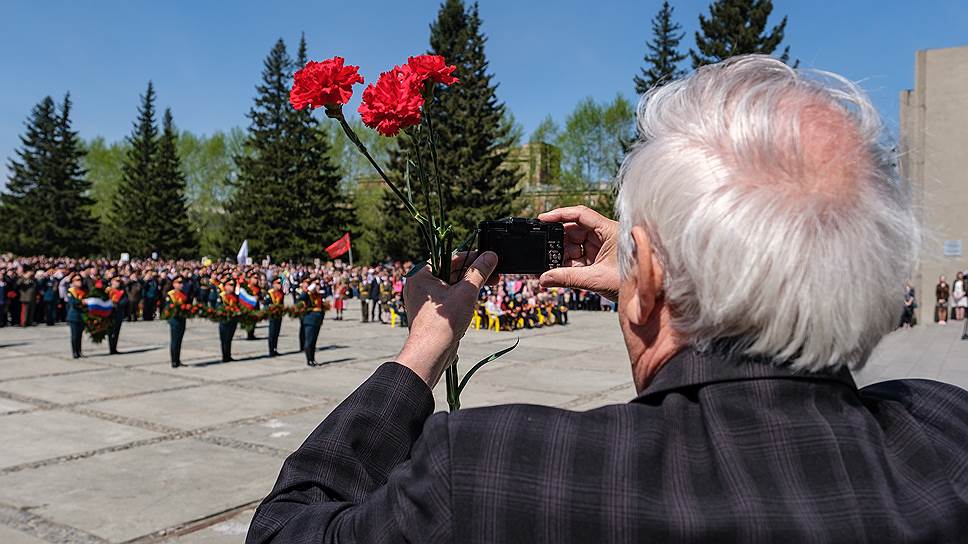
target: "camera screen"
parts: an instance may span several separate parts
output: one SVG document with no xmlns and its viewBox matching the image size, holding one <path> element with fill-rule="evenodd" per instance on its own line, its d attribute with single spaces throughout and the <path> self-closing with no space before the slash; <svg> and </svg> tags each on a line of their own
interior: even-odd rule
<svg viewBox="0 0 968 544">
<path fill-rule="evenodd" d="M 506 233 L 501 235 L 497 244 L 500 270 L 508 270 L 521 271 L 525 273 L 539 273 L 544 270 L 536 269 L 536 263 L 542 263 L 546 252 L 547 237 L 533 232 L 528 235 Z"/>
</svg>

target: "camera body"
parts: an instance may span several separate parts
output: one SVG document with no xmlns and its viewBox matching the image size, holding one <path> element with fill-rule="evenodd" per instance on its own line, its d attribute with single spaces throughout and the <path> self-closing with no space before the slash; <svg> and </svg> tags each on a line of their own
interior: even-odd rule
<svg viewBox="0 0 968 544">
<path fill-rule="evenodd" d="M 520 218 L 509 218 L 500 220 L 483 221 L 479 223 L 478 246 L 479 251 L 494 251 L 500 258 L 495 272 L 515 274 L 540 274 L 546 271 L 563 265 L 564 245 L 564 231 L 562 223 L 543 222 L 536 219 Z"/>
</svg>

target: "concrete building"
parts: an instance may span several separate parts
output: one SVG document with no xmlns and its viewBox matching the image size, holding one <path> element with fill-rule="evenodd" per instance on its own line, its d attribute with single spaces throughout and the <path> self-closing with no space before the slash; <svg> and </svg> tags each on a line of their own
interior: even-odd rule
<svg viewBox="0 0 968 544">
<path fill-rule="evenodd" d="M 924 240 L 918 265 L 912 283 L 916 290 L 922 323 L 934 322 L 935 289 L 940 275 L 945 275 L 950 286 L 958 270 L 968 269 L 968 47 L 916 51 L 915 57 L 915 85 L 913 90 L 903 91 L 900 96 L 900 173 L 912 182 L 919 218 L 924 229 Z"/>
</svg>

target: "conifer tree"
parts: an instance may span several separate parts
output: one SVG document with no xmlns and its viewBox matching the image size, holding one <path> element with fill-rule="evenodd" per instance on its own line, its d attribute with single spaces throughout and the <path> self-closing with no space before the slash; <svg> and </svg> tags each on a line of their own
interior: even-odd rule
<svg viewBox="0 0 968 544">
<path fill-rule="evenodd" d="M 24 255 L 53 255 L 86 256 L 94 251 L 95 220 L 91 214 L 92 201 L 88 193 L 90 186 L 81 163 L 84 153 L 76 134 L 72 129 L 70 119 L 71 103 L 69 93 L 65 97 L 59 114 L 52 98 L 48 96 L 33 108 L 25 135 L 21 137 L 22 148 L 16 151 L 18 159 L 12 159 L 9 164 L 12 175 L 0 200 L 4 218 L 2 248 Z"/>
<path fill-rule="evenodd" d="M 255 102 L 249 114 L 251 122 L 246 143 L 246 155 L 236 158 L 239 172 L 231 208 L 231 243 L 237 247 L 244 238 L 249 240 L 250 254 L 261 255 L 268 254 L 275 260 L 308 260 L 323 255 L 323 249 L 351 228 L 352 213 L 341 190 L 341 178 L 338 168 L 332 163 L 328 137 L 309 110 L 297 111 L 289 105 L 289 88 L 294 67 L 304 65 L 307 59 L 305 42 L 302 38 L 295 62 L 289 57 L 283 39 L 278 40 L 266 59 Z"/>
<path fill-rule="evenodd" d="M 110 226 L 106 235 L 111 242 L 110 249 L 130 252 L 135 256 L 147 256 L 160 249 L 158 245 L 161 241 L 159 235 L 167 226 L 157 198 L 157 188 L 154 182 L 155 168 L 159 143 L 154 108 L 155 95 L 153 84 L 149 81 L 145 94 L 141 96 L 141 102 L 132 134 L 127 139 L 129 146 L 122 169 L 122 179 L 115 196 L 110 217 Z"/>
<path fill-rule="evenodd" d="M 85 151 L 76 131 L 72 129 L 70 114 L 72 105 L 69 92 L 64 98 L 56 124 L 55 175 L 53 179 L 54 184 L 48 198 L 54 213 L 48 214 L 51 227 L 47 239 L 48 246 L 43 251 L 49 255 L 63 255 L 77 257 L 91 255 L 97 248 L 97 223 L 92 213 L 92 209 L 95 203 L 90 193 L 91 183 L 83 166 Z"/>
<path fill-rule="evenodd" d="M 245 238 L 249 241 L 250 255 L 270 254 L 275 260 L 288 259 L 294 257 L 288 250 L 289 240 L 298 235 L 292 220 L 306 212 L 302 202 L 291 191 L 290 180 L 299 167 L 296 157 L 291 156 L 292 148 L 286 140 L 286 130 L 291 118 L 288 96 L 288 88 L 291 63 L 283 40 L 279 39 L 265 60 L 260 83 L 256 87 L 257 95 L 248 115 L 251 121 L 245 144 L 245 153 L 235 157 L 239 170 L 229 211 L 230 216 L 228 250 L 232 255 Z"/>
<path fill-rule="evenodd" d="M 289 155 L 291 163 L 298 166 L 292 171 L 292 179 L 288 180 L 293 192 L 292 200 L 301 210 L 290 217 L 294 234 L 287 241 L 291 247 L 283 253 L 305 259 L 310 259 L 324 255 L 323 248 L 335 241 L 346 232 L 351 232 L 351 239 L 355 229 L 353 223 L 352 197 L 343 190 L 341 183 L 342 177 L 338 166 L 333 163 L 328 134 L 323 130 L 318 119 L 313 117 L 310 109 L 297 110 L 289 107 L 289 118 L 285 136 L 291 147 Z M 308 60 L 306 40 L 304 34 L 301 38 L 293 71 L 302 68 Z"/>
<path fill-rule="evenodd" d="M 641 74 L 634 77 L 634 81 L 636 93 L 640 95 L 656 86 L 677 78 L 685 72 L 679 68 L 679 63 L 688 57 L 677 49 L 685 33 L 681 31 L 681 25 L 672 21 L 672 16 L 674 8 L 665 0 L 662 6 L 651 22 L 653 37 L 647 44 L 648 53 L 643 57 L 647 65 L 641 69 Z"/>
<path fill-rule="evenodd" d="M 785 15 L 778 25 L 766 32 L 767 21 L 773 9 L 772 0 L 716 0 L 709 7 L 709 18 L 699 15 L 701 32 L 695 32 L 697 50 L 690 50 L 693 68 L 708 64 L 712 64 L 733 56 L 752 53 L 771 54 L 778 48 L 783 39 L 787 19 Z M 784 63 L 789 61 L 789 47 L 787 45 L 779 57 Z"/>
<path fill-rule="evenodd" d="M 16 151 L 17 159 L 11 159 L 9 163 L 11 174 L 2 198 L 4 221 L 3 249 L 22 255 L 41 254 L 43 241 L 41 233 L 35 227 L 45 216 L 44 188 L 49 187 L 56 146 L 57 121 L 55 102 L 48 95 L 32 109 L 30 117 L 25 124 L 26 132 L 20 138 L 22 147 Z"/>
<path fill-rule="evenodd" d="M 198 248 L 198 236 L 189 221 L 187 200 L 185 195 L 186 183 L 177 151 L 177 137 L 170 109 L 166 109 L 163 116 L 161 137 L 159 141 L 157 157 L 154 162 L 154 176 L 156 188 L 152 198 L 157 204 L 156 212 L 160 215 L 162 227 L 155 235 L 155 247 L 163 256 L 187 258 L 197 256 Z"/>
<path fill-rule="evenodd" d="M 430 116 L 437 134 L 439 173 L 448 208 L 449 220 L 457 226 L 453 241 L 456 247 L 483 219 L 497 219 L 508 216 L 520 191 L 518 172 L 504 166 L 512 139 L 512 126 L 502 122 L 506 107 L 496 98 L 496 84 L 492 83 L 485 52 L 486 37 L 481 33 L 481 21 L 476 3 L 467 8 L 461 0 L 445 0 L 431 26 L 430 53 L 444 56 L 448 64 L 456 65 L 455 76 L 459 78 L 459 83 L 438 90 L 434 101 L 425 105 L 425 114 Z M 384 201 L 385 222 L 382 235 L 386 237 L 383 252 L 394 258 L 427 256 L 411 220 L 401 207 L 387 197 Z M 408 168 L 407 159 L 417 161 L 407 137 L 400 137 L 400 150 L 391 165 L 395 177 L 402 182 Z M 410 181 L 414 185 L 418 181 L 413 177 Z"/>
</svg>

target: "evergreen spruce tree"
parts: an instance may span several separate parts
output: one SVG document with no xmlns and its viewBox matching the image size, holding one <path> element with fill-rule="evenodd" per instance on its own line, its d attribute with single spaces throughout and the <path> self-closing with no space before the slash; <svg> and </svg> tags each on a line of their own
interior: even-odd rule
<svg viewBox="0 0 968 544">
<path fill-rule="evenodd" d="M 636 93 L 640 95 L 652 88 L 679 77 L 685 73 L 679 67 L 679 63 L 688 57 L 677 49 L 684 35 L 679 24 L 672 21 L 673 7 L 665 0 L 662 6 L 651 22 L 653 37 L 647 44 L 648 53 L 643 57 L 647 65 L 641 69 L 641 74 L 634 77 L 634 81 Z"/>
<path fill-rule="evenodd" d="M 21 137 L 21 148 L 16 151 L 17 159 L 11 159 L 9 163 L 10 176 L 5 192 L 2 196 L 4 237 L 2 249 L 23 255 L 41 254 L 43 250 L 43 229 L 38 228 L 39 222 L 44 221 L 47 214 L 44 189 L 52 185 L 51 180 L 54 169 L 54 158 L 57 147 L 57 119 L 55 102 L 48 95 L 32 109 L 29 120 L 25 123 L 26 131 Z"/>
<path fill-rule="evenodd" d="M 285 136 L 286 129 L 291 117 L 288 101 L 288 83 L 291 64 L 283 39 L 279 39 L 265 60 L 260 83 L 256 87 L 257 95 L 248 115 L 251 121 L 245 145 L 246 153 L 235 158 L 239 169 L 238 176 L 233 182 L 235 189 L 231 200 L 228 248 L 232 255 L 245 238 L 249 241 L 250 255 L 270 254 L 276 261 L 295 257 L 288 249 L 290 239 L 298 235 L 292 221 L 306 211 L 303 204 L 291 191 L 290 180 L 299 167 Z"/>
<path fill-rule="evenodd" d="M 131 252 L 135 256 L 149 256 L 152 252 L 160 250 L 158 245 L 161 241 L 158 235 L 168 227 L 157 197 L 157 187 L 154 181 L 159 142 L 154 110 L 155 94 L 153 84 L 149 81 L 146 93 L 142 96 L 133 132 L 127 139 L 129 147 L 122 169 L 122 179 L 115 196 L 110 217 L 110 226 L 106 235 L 111 242 L 107 244 L 111 250 Z"/>
<path fill-rule="evenodd" d="M 697 50 L 690 50 L 693 68 L 708 64 L 712 64 L 733 56 L 752 53 L 771 54 L 775 51 L 783 40 L 787 17 L 783 17 L 779 24 L 766 32 L 767 21 L 773 9 L 772 0 L 716 0 L 709 6 L 710 14 L 708 19 L 702 15 L 699 16 L 701 32 L 695 32 Z M 787 45 L 779 57 L 784 63 L 789 61 L 789 47 Z"/>
<path fill-rule="evenodd" d="M 459 83 L 437 91 L 436 99 L 425 106 L 425 113 L 432 117 L 438 140 L 439 173 L 451 223 L 455 224 L 454 247 L 484 219 L 496 219 L 509 216 L 515 200 L 520 193 L 518 172 L 504 166 L 512 139 L 512 126 L 502 122 L 506 107 L 496 98 L 496 84 L 492 83 L 484 50 L 486 38 L 481 32 L 481 21 L 476 3 L 467 8 L 461 0 L 444 0 L 436 20 L 431 26 L 430 53 L 444 56 L 448 64 L 456 65 Z M 394 258 L 427 257 L 427 252 L 407 213 L 388 196 L 384 201 L 383 252 Z M 395 178 L 403 183 L 407 168 L 407 159 L 417 161 L 408 137 L 399 137 L 400 149 L 390 164 Z M 410 176 L 415 196 L 418 191 L 416 176 Z M 427 206 L 416 201 L 417 206 Z"/>
<path fill-rule="evenodd" d="M 287 111 L 289 116 L 285 136 L 290 146 L 289 159 L 295 167 L 288 182 L 292 189 L 292 201 L 298 205 L 299 213 L 289 215 L 294 235 L 287 240 L 289 247 L 284 254 L 305 259 L 325 256 L 323 249 L 344 234 L 355 230 L 352 197 L 342 189 L 342 176 L 338 167 L 333 163 L 328 134 L 323 130 L 318 119 L 313 117 L 309 108 L 299 110 L 289 107 Z M 304 34 L 300 39 L 296 60 L 293 70 L 302 68 L 308 60 L 306 42 Z"/>
<path fill-rule="evenodd" d="M 86 172 L 81 165 L 84 153 L 76 133 L 72 130 L 70 121 L 71 101 L 68 93 L 65 97 L 59 115 L 53 100 L 48 96 L 33 108 L 25 136 L 21 136 L 22 148 L 16 152 L 18 159 L 12 159 L 9 164 L 12 175 L 8 183 L 7 192 L 0 197 L 4 218 L 2 248 L 24 255 L 47 255 L 88 256 L 94 251 L 95 221 L 91 213 L 93 202 L 89 195 L 90 184 L 85 177 Z"/>
<path fill-rule="evenodd" d="M 85 151 L 76 131 L 72 129 L 70 118 L 71 104 L 69 92 L 64 98 L 56 124 L 55 175 L 53 179 L 54 184 L 48 198 L 53 214 L 48 214 L 51 225 L 47 248 L 43 251 L 49 255 L 64 255 L 74 257 L 91 255 L 97 248 L 98 224 L 91 211 L 95 203 L 90 193 L 91 183 L 83 166 Z"/>
<path fill-rule="evenodd" d="M 323 255 L 324 248 L 352 228 L 352 212 L 345 203 L 349 201 L 341 191 L 341 178 L 338 168 L 332 163 L 328 137 L 308 110 L 296 111 L 289 105 L 289 91 L 294 65 L 286 50 L 284 42 L 279 39 L 265 61 L 261 82 L 257 87 L 255 103 L 249 114 L 251 121 L 246 146 L 247 154 L 236 158 L 239 172 L 231 207 L 231 242 L 237 247 L 244 238 L 249 240 L 250 254 L 268 254 L 275 260 L 308 260 Z M 295 65 L 300 67 L 306 63 L 306 45 L 302 38 Z"/>
<path fill-rule="evenodd" d="M 170 257 L 188 258 L 197 256 L 198 248 L 198 234 L 194 230 L 189 220 L 187 199 L 185 195 L 186 183 L 177 151 L 177 137 L 170 109 L 166 109 L 163 116 L 161 137 L 158 146 L 158 152 L 154 165 L 154 178 L 155 182 L 154 199 L 158 205 L 155 211 L 161 216 L 163 228 L 154 234 L 155 246 L 161 254 Z"/>
</svg>

